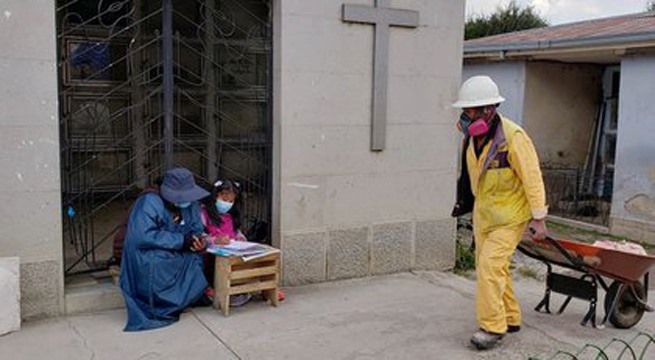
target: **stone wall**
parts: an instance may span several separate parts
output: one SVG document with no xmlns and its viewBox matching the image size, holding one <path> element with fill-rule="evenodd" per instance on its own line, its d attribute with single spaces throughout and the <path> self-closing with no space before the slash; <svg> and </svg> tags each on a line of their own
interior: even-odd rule
<svg viewBox="0 0 655 360">
<path fill-rule="evenodd" d="M 57 74 L 55 36 L 55 5 L 53 1 L 26 0 L 4 0 L 0 9 L 0 136 L 2 155 L 0 159 L 0 233 L 0 257 L 20 257 L 20 278 L 22 317 L 28 318 L 60 314 L 63 308 L 62 236 L 60 202 L 61 196 L 59 170 L 59 135 L 57 103 Z"/>
<path fill-rule="evenodd" d="M 291 285 L 385 274 L 413 270 L 443 270 L 452 268 L 454 264 L 454 248 L 455 222 L 449 218 L 443 220 L 378 224 L 362 227 L 314 232 L 302 232 L 284 235 L 284 280 L 287 285 Z"/>
<path fill-rule="evenodd" d="M 278 237 L 275 242 L 283 249 L 284 282 L 289 285 L 409 270 L 414 268 L 445 269 L 454 265 L 455 224 L 448 216 L 454 200 L 458 136 L 454 126 L 457 114 L 450 106 L 456 96 L 461 79 L 461 63 L 464 11 L 464 4 L 459 1 L 391 1 L 391 7 L 420 11 L 420 26 L 416 29 L 394 28 L 390 30 L 387 143 L 385 151 L 370 152 L 373 39 L 373 26 L 343 23 L 340 18 L 343 1 L 331 0 L 282 1 L 276 3 L 274 18 L 278 20 L 275 42 L 275 91 L 276 193 L 276 220 Z M 372 6 L 373 0 L 354 0 L 347 2 Z"/>
</svg>

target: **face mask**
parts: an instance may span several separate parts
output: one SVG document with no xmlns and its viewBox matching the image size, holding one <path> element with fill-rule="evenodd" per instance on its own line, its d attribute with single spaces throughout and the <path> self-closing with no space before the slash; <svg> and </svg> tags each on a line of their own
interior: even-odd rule
<svg viewBox="0 0 655 360">
<path fill-rule="evenodd" d="M 220 200 L 217 200 L 215 205 L 217 210 L 220 214 L 224 214 L 226 213 L 232 208 L 233 204 L 232 202 L 228 202 L 218 199 Z"/>
<path fill-rule="evenodd" d="M 477 114 L 474 120 L 465 113 L 467 112 L 462 112 L 458 125 L 462 133 L 466 136 L 471 136 L 475 137 L 484 135 L 488 133 L 489 129 L 488 120 L 492 119 L 496 115 L 495 110 L 486 116 L 483 114 Z"/>
<path fill-rule="evenodd" d="M 189 207 L 191 204 L 191 202 L 181 202 L 183 203 L 179 203 L 175 204 L 177 207 L 183 209 Z"/>
<path fill-rule="evenodd" d="M 458 126 L 459 130 L 466 136 L 469 136 L 469 126 L 472 122 L 472 119 L 464 112 L 462 112 L 459 119 Z"/>
<path fill-rule="evenodd" d="M 475 137 L 487 134 L 489 131 L 489 127 L 487 123 L 483 118 L 480 118 L 475 121 L 469 125 L 468 129 L 468 133 L 472 136 Z"/>
</svg>

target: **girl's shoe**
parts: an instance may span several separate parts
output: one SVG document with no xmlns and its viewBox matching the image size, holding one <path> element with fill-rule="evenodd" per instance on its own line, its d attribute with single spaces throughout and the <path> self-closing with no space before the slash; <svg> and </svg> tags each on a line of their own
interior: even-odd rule
<svg viewBox="0 0 655 360">
<path fill-rule="evenodd" d="M 250 301 L 252 297 L 250 294 L 241 294 L 237 295 L 234 295 L 230 296 L 230 306 L 233 307 L 239 307 L 244 305 Z"/>
<path fill-rule="evenodd" d="M 207 287 L 204 292 L 202 296 L 193 304 L 190 306 L 195 307 L 207 307 L 213 305 L 215 293 L 214 289 L 210 287 Z"/>
<path fill-rule="evenodd" d="M 212 299 L 213 300 L 215 296 L 215 290 L 211 287 L 207 287 L 205 290 L 204 294 L 208 297 Z"/>
<path fill-rule="evenodd" d="M 195 303 L 190 306 L 193 307 L 207 307 L 212 305 L 213 303 L 213 299 L 208 297 L 206 294 L 203 294 Z"/>
</svg>

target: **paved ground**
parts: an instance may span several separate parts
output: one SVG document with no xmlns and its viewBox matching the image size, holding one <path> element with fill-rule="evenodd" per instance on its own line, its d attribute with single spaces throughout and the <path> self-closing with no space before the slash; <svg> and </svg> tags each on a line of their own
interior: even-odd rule
<svg viewBox="0 0 655 360">
<path fill-rule="evenodd" d="M 655 333 L 655 314 L 647 314 L 636 329 L 622 331 L 611 328 L 600 330 L 582 327 L 578 324 L 585 311 L 584 304 L 576 303 L 563 315 L 553 316 L 536 313 L 531 310 L 542 294 L 542 284 L 533 279 L 521 279 L 516 284 L 525 314 L 524 328 L 520 333 L 507 336 L 499 349 L 481 353 L 468 348 L 468 338 L 475 329 L 473 281 L 451 274 L 427 272 L 401 274 L 321 284 L 287 289 L 287 300 L 278 308 L 271 308 L 260 302 L 255 302 L 234 311 L 227 319 L 209 307 L 185 313 L 179 323 L 164 329 L 138 333 L 122 333 L 125 315 L 123 310 L 26 323 L 22 331 L 0 337 L 0 359 L 46 359 L 51 360 L 128 359 L 526 359 L 532 355 L 545 359 L 559 350 L 572 350 L 580 348 L 586 343 L 605 345 L 614 337 L 630 339 L 640 330 Z M 643 359 L 655 359 L 655 345 Z"/>
</svg>

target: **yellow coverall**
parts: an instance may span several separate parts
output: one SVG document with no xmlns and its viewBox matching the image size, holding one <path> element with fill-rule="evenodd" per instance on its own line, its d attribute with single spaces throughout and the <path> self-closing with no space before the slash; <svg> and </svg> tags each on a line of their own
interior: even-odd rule
<svg viewBox="0 0 655 360">
<path fill-rule="evenodd" d="M 532 219 L 543 219 L 547 214 L 544 186 L 537 154 L 532 142 L 523 129 L 511 121 L 501 116 L 501 120 L 491 141 L 486 144 L 478 159 L 474 147 L 474 138 L 469 142 L 466 156 L 472 191 L 475 196 L 473 219 L 476 253 L 477 292 L 476 297 L 477 319 L 480 327 L 486 331 L 501 334 L 507 332 L 507 325 L 521 325 L 520 306 L 514 294 L 509 266 L 511 257 L 520 241 L 528 222 Z"/>
</svg>

